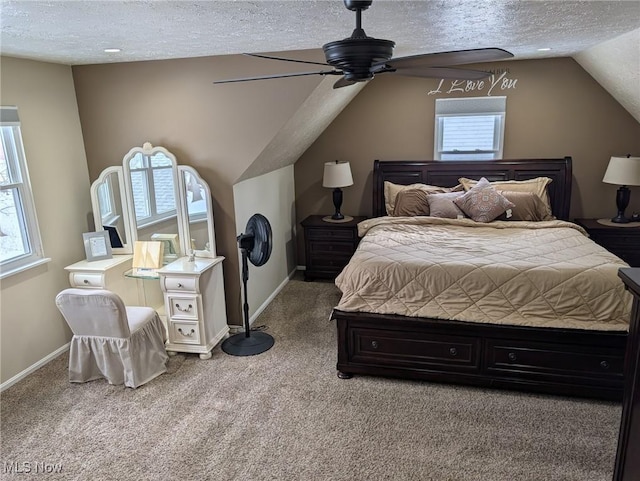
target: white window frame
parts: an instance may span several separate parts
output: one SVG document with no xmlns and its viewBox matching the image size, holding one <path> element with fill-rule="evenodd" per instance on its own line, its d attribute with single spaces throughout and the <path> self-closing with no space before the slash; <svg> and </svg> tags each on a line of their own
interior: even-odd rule
<svg viewBox="0 0 640 481">
<path fill-rule="evenodd" d="M 45 257 L 36 212 L 23 144 L 17 107 L 13 106 L 1 106 L 0 111 L 0 132 L 7 168 L 7 177 L 4 183 L 0 178 L 0 191 L 6 191 L 13 190 L 18 220 L 23 241 L 24 253 L 5 260 L 0 260 L 0 279 L 1 279 L 52 260 Z"/>
<path fill-rule="evenodd" d="M 504 135 L 506 111 L 506 96 L 497 96 L 495 97 L 473 97 L 436 99 L 435 106 L 434 151 L 434 160 L 494 160 L 503 158 Z M 494 122 L 493 131 L 492 149 L 447 150 L 443 149 L 446 119 L 455 118 L 469 118 L 472 117 L 492 117 Z"/>
</svg>

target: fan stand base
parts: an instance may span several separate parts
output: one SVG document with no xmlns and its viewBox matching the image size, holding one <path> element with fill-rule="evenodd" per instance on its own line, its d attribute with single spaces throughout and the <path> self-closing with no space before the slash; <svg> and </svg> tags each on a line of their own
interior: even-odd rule
<svg viewBox="0 0 640 481">
<path fill-rule="evenodd" d="M 268 334 L 258 331 L 252 331 L 249 338 L 243 333 L 236 334 L 228 338 L 222 343 L 221 348 L 227 354 L 238 356 L 248 356 L 260 354 L 270 349 L 274 344 L 274 338 Z"/>
</svg>

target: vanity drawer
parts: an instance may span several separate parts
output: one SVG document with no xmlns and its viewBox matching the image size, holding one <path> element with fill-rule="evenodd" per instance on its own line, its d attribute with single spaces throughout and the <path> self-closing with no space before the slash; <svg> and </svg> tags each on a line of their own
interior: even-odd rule
<svg viewBox="0 0 640 481">
<path fill-rule="evenodd" d="M 172 320 L 174 318 L 183 319 L 191 319 L 198 320 L 198 297 L 184 297 L 168 296 L 169 310 L 169 316 Z"/>
<path fill-rule="evenodd" d="M 164 289 L 167 291 L 173 291 L 196 292 L 197 290 L 197 278 L 193 277 L 164 277 Z"/>
<path fill-rule="evenodd" d="M 175 321 L 171 320 L 169 328 L 169 340 L 171 343 L 188 344 L 200 344 L 200 331 L 198 322 L 180 321 Z"/>
<path fill-rule="evenodd" d="M 70 282 L 73 287 L 86 288 L 105 288 L 104 275 L 97 273 L 86 273 L 76 272 L 70 274 Z"/>
</svg>

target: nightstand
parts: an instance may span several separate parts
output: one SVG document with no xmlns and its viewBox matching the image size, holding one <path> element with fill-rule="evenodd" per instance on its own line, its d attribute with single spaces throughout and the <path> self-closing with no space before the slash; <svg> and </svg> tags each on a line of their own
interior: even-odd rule
<svg viewBox="0 0 640 481">
<path fill-rule="evenodd" d="M 346 265 L 355 251 L 359 241 L 357 230 L 357 224 L 367 218 L 363 216 L 354 216 L 353 220 L 347 222 L 335 223 L 323 221 L 323 215 L 312 215 L 300 222 L 304 230 L 305 243 L 306 269 L 304 275 L 305 280 L 312 280 L 316 278 L 325 278 L 332 279 L 336 277 Z"/>
<path fill-rule="evenodd" d="M 635 222 L 624 227 L 610 226 L 598 223 L 596 219 L 575 219 L 575 223 L 584 228 L 590 236 L 591 239 L 606 249 L 619 257 L 628 263 L 633 267 L 640 267 L 640 222 Z"/>
</svg>

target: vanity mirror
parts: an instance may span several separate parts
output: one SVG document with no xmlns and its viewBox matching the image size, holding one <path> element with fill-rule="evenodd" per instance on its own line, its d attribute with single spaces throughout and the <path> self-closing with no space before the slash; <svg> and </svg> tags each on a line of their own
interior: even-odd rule
<svg viewBox="0 0 640 481">
<path fill-rule="evenodd" d="M 132 148 L 124 157 L 122 166 L 107 167 L 90 187 L 96 230 L 109 230 L 113 254 L 132 254 L 135 241 L 169 240 L 171 249 L 167 249 L 166 263 L 192 253 L 197 257 L 214 258 L 216 254 L 211 193 L 208 185 L 192 167 L 177 164 L 175 156 L 165 148 L 146 143 L 141 147 Z"/>
<path fill-rule="evenodd" d="M 137 241 L 150 241 L 159 234 L 177 236 L 181 247 L 183 236 L 180 229 L 177 188 L 177 165 L 174 155 L 162 147 L 154 147 L 149 143 L 145 143 L 142 148 L 137 147 L 130 150 L 124 158 L 123 163 L 126 190 L 132 229 Z M 177 253 L 174 259 L 180 257 L 184 251 Z"/>
<path fill-rule="evenodd" d="M 90 188 L 95 227 L 95 231 L 108 230 L 113 254 L 123 254 L 132 253 L 131 230 L 126 198 L 122 167 L 116 166 L 105 169 Z"/>
<path fill-rule="evenodd" d="M 196 170 L 188 166 L 178 166 L 181 209 L 185 214 L 184 219 L 184 230 L 186 240 L 194 254 L 199 257 L 216 257 L 214 229 L 212 215 L 213 210 L 210 191 L 206 182 L 201 178 Z"/>
</svg>

